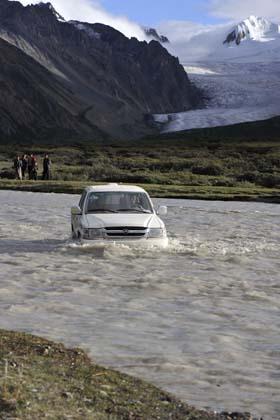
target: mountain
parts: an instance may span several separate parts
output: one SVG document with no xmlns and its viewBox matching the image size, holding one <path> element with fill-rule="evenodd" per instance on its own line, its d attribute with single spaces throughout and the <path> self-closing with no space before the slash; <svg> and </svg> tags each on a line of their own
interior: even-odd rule
<svg viewBox="0 0 280 420">
<path fill-rule="evenodd" d="M 169 43 L 169 39 L 165 36 L 163 35 L 159 35 L 159 34 L 155 28 L 144 27 L 143 29 L 145 33 L 145 35 L 149 38 L 153 39 L 163 44 L 168 43 Z"/>
<path fill-rule="evenodd" d="M 244 20 L 235 26 L 233 30 L 228 34 L 226 40 L 225 38 L 224 44 L 231 44 L 233 41 L 236 45 L 240 45 L 241 41 L 246 40 L 252 40 L 261 42 L 265 42 L 274 40 L 275 38 L 279 38 L 280 32 L 280 25 L 271 22 L 261 17 L 251 16 Z"/>
<path fill-rule="evenodd" d="M 241 22 L 234 24 L 230 23 L 218 25 L 211 25 L 205 26 L 179 22 L 175 27 L 160 27 L 168 37 L 170 41 L 166 46 L 170 53 L 179 57 L 181 62 L 186 63 L 229 61 L 243 63 L 279 61 L 280 57 L 280 38 L 279 25 L 261 17 L 251 16 Z"/>
<path fill-rule="evenodd" d="M 101 138 L 108 137 L 123 138 L 138 137 L 155 131 L 149 124 L 149 115 L 158 112 L 174 112 L 191 109 L 200 101 L 199 91 L 194 88 L 178 59 L 173 57 L 157 41 L 141 42 L 134 38 L 129 39 L 114 29 L 104 25 L 73 21 L 67 22 L 55 10 L 50 3 L 42 3 L 25 7 L 17 1 L 0 0 L 0 46 L 2 53 L 0 59 L 0 122 L 0 138 L 12 137 L 17 138 L 25 133 L 33 138 L 39 137 L 72 138 Z"/>
<path fill-rule="evenodd" d="M 102 139 L 107 138 L 106 134 L 86 118 L 84 113 L 79 111 L 84 105 L 67 87 L 60 83 L 57 77 L 20 50 L 0 38 L 0 140 L 11 138 L 18 141 L 36 139 L 67 139 L 79 138 L 81 133 L 89 138 L 95 138 Z"/>
</svg>

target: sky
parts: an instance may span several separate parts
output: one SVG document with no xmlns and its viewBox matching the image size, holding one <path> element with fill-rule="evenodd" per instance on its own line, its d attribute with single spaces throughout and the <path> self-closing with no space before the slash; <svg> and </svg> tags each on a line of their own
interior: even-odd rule
<svg viewBox="0 0 280 420">
<path fill-rule="evenodd" d="M 101 3 L 105 9 L 110 10 L 112 13 L 125 15 L 131 19 L 138 22 L 143 25 L 148 25 L 155 26 L 164 21 L 185 20 L 208 24 L 211 23 L 215 23 L 220 19 L 210 15 L 208 11 L 209 2 L 205 0 L 101 0 Z"/>
<path fill-rule="evenodd" d="M 141 40 L 144 36 L 140 28 L 140 25 L 164 28 L 165 26 L 169 28 L 183 28 L 182 24 L 191 28 L 194 25 L 204 26 L 215 25 L 227 22 L 239 21 L 251 15 L 255 15 L 270 18 L 280 24 L 280 0 L 47 0 L 43 2 L 50 1 L 60 14 L 68 20 L 73 19 L 90 22 L 100 22 L 114 27 L 122 32 L 129 37 L 134 36 Z M 32 3 L 38 3 L 38 0 L 19 0 L 25 5 Z"/>
</svg>

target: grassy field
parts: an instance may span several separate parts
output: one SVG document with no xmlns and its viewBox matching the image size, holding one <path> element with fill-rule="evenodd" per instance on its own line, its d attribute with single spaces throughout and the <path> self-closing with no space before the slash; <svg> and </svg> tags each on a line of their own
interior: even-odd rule
<svg viewBox="0 0 280 420">
<path fill-rule="evenodd" d="M 280 203 L 280 191 L 276 188 L 265 188 L 252 186 L 228 187 L 189 186 L 181 185 L 142 184 L 138 183 L 136 184 L 144 188 L 152 197 L 163 198 L 201 199 L 206 200 L 242 201 L 267 202 L 276 203 Z M 89 182 L 69 181 L 25 181 L 21 182 L 13 180 L 0 180 L 0 190 L 15 190 L 35 192 L 56 193 L 80 194 L 85 186 L 89 185 Z"/>
<path fill-rule="evenodd" d="M 178 400 L 169 394 L 145 382 L 127 375 L 95 365 L 81 349 L 66 349 L 63 345 L 54 343 L 40 338 L 25 334 L 0 330 L 0 419 L 23 419 L 30 420 L 47 418 L 56 419 L 111 420 L 151 420 L 155 419 L 216 420 L 228 419 L 245 420 L 251 418 L 249 414 L 216 414 L 204 411 L 200 411 Z"/>
<path fill-rule="evenodd" d="M 163 197 L 177 197 L 211 199 L 226 199 L 255 200 L 280 202 L 280 124 L 278 119 L 273 119 L 269 126 L 267 122 L 246 124 L 234 126 L 175 133 L 155 138 L 148 138 L 135 142 L 98 144 L 80 143 L 72 146 L 36 145 L 0 145 L 0 188 L 10 188 L 62 192 L 80 192 L 83 186 L 99 182 L 119 182 L 143 185 L 151 194 Z M 44 183 L 9 183 L 6 178 L 13 178 L 12 162 L 16 153 L 32 153 L 37 155 L 39 163 L 39 176 L 42 171 L 42 157 L 47 151 L 52 159 L 52 182 Z"/>
</svg>

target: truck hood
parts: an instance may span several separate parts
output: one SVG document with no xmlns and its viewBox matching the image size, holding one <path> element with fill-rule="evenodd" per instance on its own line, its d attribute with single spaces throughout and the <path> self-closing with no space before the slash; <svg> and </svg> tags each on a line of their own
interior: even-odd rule
<svg viewBox="0 0 280 420">
<path fill-rule="evenodd" d="M 89 214 L 85 215 L 85 221 L 88 227 L 91 228 L 116 227 L 120 226 L 124 227 L 144 227 L 157 228 L 164 227 L 164 224 L 158 216 L 154 214 L 131 214 L 119 213 L 113 214 Z"/>
</svg>

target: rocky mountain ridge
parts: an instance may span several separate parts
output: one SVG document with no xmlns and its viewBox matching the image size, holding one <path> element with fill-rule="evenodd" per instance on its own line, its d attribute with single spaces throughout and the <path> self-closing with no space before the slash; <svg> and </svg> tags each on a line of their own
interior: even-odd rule
<svg viewBox="0 0 280 420">
<path fill-rule="evenodd" d="M 165 44 L 170 42 L 168 38 L 166 36 L 162 35 L 161 36 L 155 28 L 145 27 L 143 29 L 147 37 L 155 40 L 161 42 L 159 43 Z"/>
<path fill-rule="evenodd" d="M 0 96 L 0 119 L 5 121 L 0 128 L 0 137 L 16 137 L 25 132 L 34 137 L 39 135 L 47 137 L 51 133 L 60 133 L 59 137 L 84 138 L 92 139 L 97 137 L 134 138 L 154 132 L 155 128 L 148 126 L 149 115 L 159 112 L 174 112 L 191 109 L 200 102 L 200 94 L 192 85 L 177 58 L 173 57 L 157 41 L 141 42 L 134 38 L 129 39 L 114 29 L 105 25 L 82 22 L 67 22 L 55 10 L 50 3 L 42 3 L 25 7 L 17 1 L 0 0 L 0 48 L 2 48 L 0 74 L 1 81 L 0 90 L 6 94 Z"/>
</svg>

